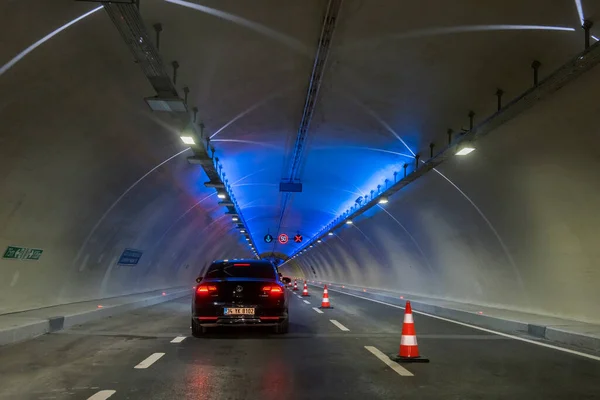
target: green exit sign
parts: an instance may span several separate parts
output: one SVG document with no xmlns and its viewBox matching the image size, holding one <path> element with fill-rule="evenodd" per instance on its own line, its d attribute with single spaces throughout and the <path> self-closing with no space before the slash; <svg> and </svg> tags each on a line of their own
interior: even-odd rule
<svg viewBox="0 0 600 400">
<path fill-rule="evenodd" d="M 39 260 L 43 251 L 42 249 L 29 248 L 13 246 L 8 246 L 4 253 L 3 258 L 6 259 L 12 259 L 33 260 Z"/>
</svg>

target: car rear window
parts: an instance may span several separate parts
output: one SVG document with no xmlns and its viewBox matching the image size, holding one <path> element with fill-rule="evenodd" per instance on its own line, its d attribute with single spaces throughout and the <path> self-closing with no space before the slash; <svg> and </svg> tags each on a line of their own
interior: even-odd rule
<svg viewBox="0 0 600 400">
<path fill-rule="evenodd" d="M 223 262 L 221 263 L 213 263 L 208 269 L 205 275 L 206 278 L 221 278 L 236 277 L 255 278 L 276 279 L 276 275 L 274 267 L 268 263 L 228 262 Z"/>
</svg>

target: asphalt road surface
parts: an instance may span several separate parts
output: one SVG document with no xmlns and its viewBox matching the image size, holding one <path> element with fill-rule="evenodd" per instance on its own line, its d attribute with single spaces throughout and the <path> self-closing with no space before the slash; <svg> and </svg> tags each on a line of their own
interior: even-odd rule
<svg viewBox="0 0 600 400">
<path fill-rule="evenodd" d="M 190 299 L 186 298 L 131 312 L 45 336 L 20 344 L 0 348 L 0 399 L 208 399 L 213 400 L 258 399 L 262 400 L 301 399 L 590 399 L 600 398 L 600 362 L 570 353 L 540 346 L 418 314 L 414 316 L 420 352 L 432 361 L 427 364 L 393 364 L 384 356 L 398 352 L 404 310 L 395 307 L 330 291 L 332 309 L 318 312 L 322 294 L 312 291 L 312 296 L 304 300 L 293 294 L 290 300 L 290 334 L 278 335 L 256 329 L 218 330 L 201 339 L 190 337 Z"/>
</svg>

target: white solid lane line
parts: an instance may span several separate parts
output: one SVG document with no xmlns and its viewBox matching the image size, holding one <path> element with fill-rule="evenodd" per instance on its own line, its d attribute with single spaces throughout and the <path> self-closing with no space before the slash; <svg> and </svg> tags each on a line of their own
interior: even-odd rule
<svg viewBox="0 0 600 400">
<path fill-rule="evenodd" d="M 159 359 L 166 354 L 164 353 L 154 353 L 147 358 L 134 367 L 136 369 L 145 369 L 149 367 Z"/>
<path fill-rule="evenodd" d="M 415 376 L 411 372 L 406 369 L 395 362 L 394 362 L 387 356 L 375 347 L 373 346 L 365 346 L 365 350 L 366 349 L 382 361 L 391 368 L 397 373 L 402 376 Z"/>
<path fill-rule="evenodd" d="M 309 301 L 305 300 L 302 301 L 307 304 L 311 304 Z"/>
<path fill-rule="evenodd" d="M 341 330 L 344 331 L 349 331 L 349 329 L 337 321 L 335 320 L 331 320 L 329 321 Z"/>
<path fill-rule="evenodd" d="M 318 313 L 323 314 L 323 313 L 324 312 L 319 309 L 315 307 L 311 308 Z"/>
<path fill-rule="evenodd" d="M 417 311 L 413 309 L 413 313 L 427 316 L 433 318 L 456 324 L 482 331 L 513 339 L 548 348 L 584 357 L 598 361 L 600 361 L 600 356 L 596 356 L 589 354 L 552 345 L 545 343 L 508 334 L 477 326 L 430 314 L 425 312 Z M 348 293 L 343 292 L 336 290 L 328 289 L 345 295 L 351 296 L 396 308 L 402 309 L 406 308 L 397 305 Z"/>
<path fill-rule="evenodd" d="M 88 400 L 105 400 L 112 396 L 112 395 L 116 393 L 116 391 L 114 390 L 102 390 L 89 397 Z"/>
<path fill-rule="evenodd" d="M 175 337 L 172 341 L 171 339 L 170 343 L 180 343 L 187 338 L 184 336 L 179 336 Z"/>
</svg>

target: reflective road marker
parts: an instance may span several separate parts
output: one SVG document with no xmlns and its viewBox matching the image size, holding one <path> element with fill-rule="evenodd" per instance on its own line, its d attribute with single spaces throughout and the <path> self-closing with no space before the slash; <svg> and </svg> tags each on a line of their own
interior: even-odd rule
<svg viewBox="0 0 600 400">
<path fill-rule="evenodd" d="M 341 330 L 344 331 L 349 331 L 349 329 L 337 321 L 335 320 L 331 320 L 329 321 Z"/>
<path fill-rule="evenodd" d="M 149 367 L 159 359 L 166 354 L 164 353 L 153 353 L 153 354 L 144 360 L 134 367 L 136 369 L 145 369 Z"/>
<path fill-rule="evenodd" d="M 112 395 L 116 393 L 116 391 L 114 390 L 102 390 L 89 397 L 88 400 L 105 400 L 112 396 Z"/>
<path fill-rule="evenodd" d="M 171 339 L 170 343 L 180 343 L 184 340 L 185 340 L 186 337 L 184 336 L 179 336 L 175 337 L 172 341 Z"/>
<path fill-rule="evenodd" d="M 366 349 L 382 361 L 391 368 L 397 373 L 402 376 L 415 376 L 411 372 L 406 369 L 398 364 L 390 360 L 390 358 L 383 353 L 374 346 L 365 346 L 365 350 Z"/>
</svg>

